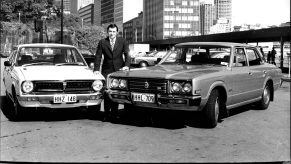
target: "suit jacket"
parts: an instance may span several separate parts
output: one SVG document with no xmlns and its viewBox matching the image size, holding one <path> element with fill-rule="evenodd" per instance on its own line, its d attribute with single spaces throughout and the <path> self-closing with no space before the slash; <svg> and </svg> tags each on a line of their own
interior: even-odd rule
<svg viewBox="0 0 291 164">
<path fill-rule="evenodd" d="M 102 73 L 105 78 L 110 73 L 117 71 L 121 68 L 125 66 L 130 66 L 130 61 L 129 48 L 127 43 L 126 40 L 120 37 L 116 37 L 116 39 L 113 50 L 111 48 L 109 37 L 106 38 L 99 41 L 95 57 L 94 70 L 95 71 L 100 71 L 100 68 L 102 56 L 104 57 L 102 67 Z M 124 54 L 124 59 L 123 57 Z"/>
</svg>

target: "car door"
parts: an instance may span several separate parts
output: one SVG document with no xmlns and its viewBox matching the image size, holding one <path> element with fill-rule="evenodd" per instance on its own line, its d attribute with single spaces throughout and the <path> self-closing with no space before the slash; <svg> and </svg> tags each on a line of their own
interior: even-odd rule
<svg viewBox="0 0 291 164">
<path fill-rule="evenodd" d="M 249 95 L 249 98 L 252 99 L 256 98 L 261 96 L 263 90 L 264 84 L 263 84 L 266 77 L 266 72 L 264 69 L 263 62 L 258 53 L 259 53 L 256 48 L 255 48 L 249 47 L 251 48 L 246 48 L 246 52 L 247 58 L 249 65 L 249 74 L 251 77 L 252 85 L 250 86 L 251 88 Z"/>
<path fill-rule="evenodd" d="M 253 79 L 249 72 L 250 72 L 249 66 L 248 65 L 244 48 L 234 48 L 233 52 L 233 59 L 231 67 L 231 72 L 228 80 L 229 84 L 229 95 L 227 105 L 231 105 L 247 101 L 248 99 L 249 93 L 252 89 L 252 79 Z"/>
</svg>

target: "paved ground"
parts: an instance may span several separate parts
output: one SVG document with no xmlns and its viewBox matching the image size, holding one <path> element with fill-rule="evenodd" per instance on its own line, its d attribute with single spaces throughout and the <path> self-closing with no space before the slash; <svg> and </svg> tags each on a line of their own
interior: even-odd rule
<svg viewBox="0 0 291 164">
<path fill-rule="evenodd" d="M 275 101 L 271 103 L 268 109 L 262 111 L 256 110 L 251 106 L 247 106 L 231 111 L 231 116 L 222 120 L 215 129 L 205 129 L 200 125 L 201 118 L 199 114 L 174 112 L 158 112 L 150 113 L 146 110 L 136 109 L 136 112 L 127 112 L 121 109 L 122 123 L 115 124 L 98 120 L 90 120 L 83 110 L 66 110 L 50 112 L 44 111 L 35 114 L 40 118 L 32 121 L 16 122 L 9 122 L 1 112 L 0 145 L 0 161 L 43 162 L 155 162 L 259 162 L 282 161 L 290 161 L 290 82 L 284 82 L 282 86 L 275 94 Z M 151 117 L 157 121 L 152 125 Z M 190 123 L 187 120 L 191 118 L 194 122 Z"/>
</svg>

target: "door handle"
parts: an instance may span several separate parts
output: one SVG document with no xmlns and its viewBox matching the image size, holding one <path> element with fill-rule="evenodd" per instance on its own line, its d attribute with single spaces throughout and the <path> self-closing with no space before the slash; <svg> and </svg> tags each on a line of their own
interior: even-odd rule
<svg viewBox="0 0 291 164">
<path fill-rule="evenodd" d="M 253 75 L 253 73 L 252 72 L 248 72 L 249 75 Z"/>
</svg>

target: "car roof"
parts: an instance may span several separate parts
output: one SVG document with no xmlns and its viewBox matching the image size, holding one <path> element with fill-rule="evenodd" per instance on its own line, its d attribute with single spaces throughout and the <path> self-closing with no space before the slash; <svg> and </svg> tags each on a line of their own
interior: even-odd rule
<svg viewBox="0 0 291 164">
<path fill-rule="evenodd" d="M 247 44 L 240 43 L 228 42 L 186 42 L 182 43 L 179 43 L 174 46 L 191 46 L 195 45 L 198 46 L 196 45 L 207 46 L 219 46 L 226 47 L 224 46 L 229 47 L 255 47 L 255 46 Z"/>
<path fill-rule="evenodd" d="M 14 47 L 20 47 L 18 48 L 27 47 L 62 47 L 73 48 L 77 48 L 74 46 L 65 44 L 51 43 L 33 43 L 29 44 L 20 44 Z"/>
</svg>

